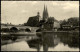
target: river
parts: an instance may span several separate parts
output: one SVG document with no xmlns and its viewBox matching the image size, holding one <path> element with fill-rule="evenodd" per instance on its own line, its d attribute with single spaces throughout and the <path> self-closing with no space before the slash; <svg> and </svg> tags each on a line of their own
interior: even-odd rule
<svg viewBox="0 0 80 52">
<path fill-rule="evenodd" d="M 48 39 L 46 39 L 48 41 L 49 44 L 52 44 L 48 46 L 48 49 L 47 49 L 48 51 L 79 51 L 79 42 L 78 42 L 78 35 L 75 34 L 75 35 L 74 34 L 73 35 L 71 34 L 70 35 L 58 35 L 57 37 L 55 36 L 55 37 L 53 37 L 54 40 L 52 40 L 52 38 L 51 38 L 53 36 L 50 35 L 46 37 L 49 37 Z M 16 41 L 12 41 L 12 40 L 5 40 L 4 42 L 8 42 L 7 44 L 1 45 L 1 51 L 37 51 L 38 50 L 38 43 L 40 46 L 39 46 L 40 51 L 43 51 L 44 49 L 43 50 L 44 46 L 40 42 L 43 42 L 41 40 L 38 39 L 38 40 L 35 39 L 35 40 L 33 40 L 31 42 L 29 42 L 26 40 L 27 39 L 26 37 L 23 37 L 16 40 Z M 48 45 L 47 42 L 45 40 L 43 41 L 45 43 L 46 42 L 46 45 Z M 33 46 L 33 45 L 36 45 L 36 46 Z M 51 36 L 50 38 L 49 36 Z M 45 39 L 45 37 L 44 38 Z M 49 41 L 51 41 L 49 42 Z M 53 43 L 53 42 L 55 42 Z M 47 33 L 48 34 L 48 33 Z M 56 38 L 55 38 L 56 37 Z M 3 40 L 2 40 L 3 41 Z M 36 48 L 37 47 L 37 48 Z"/>
<path fill-rule="evenodd" d="M 1 47 L 1 51 L 36 51 L 38 50 L 34 48 L 30 48 L 27 43 L 26 41 L 20 41 L 22 42 L 17 42 L 5 45 L 2 45 Z M 52 47 L 47 50 L 50 51 L 79 51 L 79 48 L 71 48 L 67 45 L 62 44 L 64 43 L 59 43 L 58 45 L 52 48 Z M 43 51 L 43 45 L 40 49 L 40 51 Z"/>
</svg>

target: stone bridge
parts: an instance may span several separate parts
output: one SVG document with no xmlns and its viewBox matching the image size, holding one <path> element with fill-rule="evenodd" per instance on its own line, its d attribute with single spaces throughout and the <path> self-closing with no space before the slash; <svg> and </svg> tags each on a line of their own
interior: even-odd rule
<svg viewBox="0 0 80 52">
<path fill-rule="evenodd" d="M 17 28 L 19 30 L 23 30 L 28 29 L 32 32 L 35 32 L 38 28 L 39 30 L 39 27 L 35 27 L 25 26 L 14 25 L 10 25 L 6 26 L 7 25 L 1 25 L 1 29 L 7 29 L 5 28 L 11 29 L 13 27 Z"/>
</svg>

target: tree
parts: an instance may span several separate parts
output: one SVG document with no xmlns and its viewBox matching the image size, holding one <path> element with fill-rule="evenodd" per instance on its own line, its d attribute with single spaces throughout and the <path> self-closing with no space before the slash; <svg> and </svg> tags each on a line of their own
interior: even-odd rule
<svg viewBox="0 0 80 52">
<path fill-rule="evenodd" d="M 62 25 L 66 25 L 67 23 L 66 19 L 65 21 L 64 19 L 60 25 L 61 29 L 62 27 Z"/>
<path fill-rule="evenodd" d="M 45 22 L 45 20 L 40 20 L 39 24 L 40 28 Z"/>
<path fill-rule="evenodd" d="M 69 23 L 67 24 L 70 24 L 74 26 L 78 26 L 79 24 L 79 18 L 73 17 L 75 18 L 69 18 L 67 22 Z"/>
<path fill-rule="evenodd" d="M 72 17 L 67 20 L 69 21 L 63 20 L 62 23 L 59 25 L 63 26 L 61 25 L 68 25 L 79 26 L 79 18 L 75 17 Z"/>
</svg>

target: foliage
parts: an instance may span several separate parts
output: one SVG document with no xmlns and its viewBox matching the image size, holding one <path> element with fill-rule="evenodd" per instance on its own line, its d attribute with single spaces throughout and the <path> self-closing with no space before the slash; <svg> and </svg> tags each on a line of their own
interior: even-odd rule
<svg viewBox="0 0 80 52">
<path fill-rule="evenodd" d="M 79 18 L 73 17 L 69 18 L 67 21 L 65 20 L 64 19 L 60 25 L 62 26 L 63 25 L 69 25 L 78 26 L 79 24 Z"/>
<path fill-rule="evenodd" d="M 67 22 L 73 25 L 74 26 L 78 26 L 79 24 L 79 19 L 77 18 L 69 18 Z"/>
</svg>

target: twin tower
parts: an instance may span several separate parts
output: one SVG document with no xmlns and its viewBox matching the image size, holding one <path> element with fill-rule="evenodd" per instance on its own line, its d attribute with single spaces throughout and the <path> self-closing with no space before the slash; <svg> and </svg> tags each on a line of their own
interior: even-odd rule
<svg viewBox="0 0 80 52">
<path fill-rule="evenodd" d="M 44 6 L 43 16 L 43 20 L 47 20 L 49 16 L 48 14 L 47 7 L 46 5 L 46 8 L 44 4 Z"/>
</svg>

